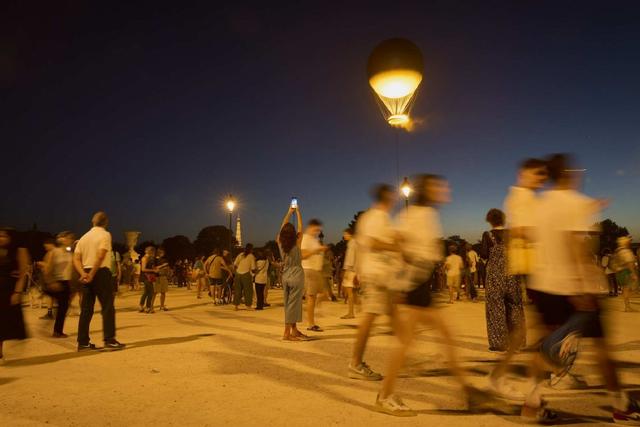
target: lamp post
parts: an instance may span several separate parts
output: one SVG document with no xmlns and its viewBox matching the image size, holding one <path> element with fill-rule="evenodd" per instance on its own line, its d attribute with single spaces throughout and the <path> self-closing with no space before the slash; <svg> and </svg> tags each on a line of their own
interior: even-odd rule
<svg viewBox="0 0 640 427">
<path fill-rule="evenodd" d="M 229 244 L 229 248 L 230 252 L 232 251 L 233 247 L 233 241 L 232 220 L 233 212 L 236 206 L 236 204 L 235 200 L 231 194 L 229 194 L 229 195 L 226 202 L 226 207 L 229 213 L 229 229 L 230 233 Z"/>
<path fill-rule="evenodd" d="M 407 177 L 405 177 L 401 186 L 401 191 L 405 198 L 405 207 L 408 211 L 409 202 L 409 198 L 412 191 L 412 189 L 409 181 Z"/>
</svg>

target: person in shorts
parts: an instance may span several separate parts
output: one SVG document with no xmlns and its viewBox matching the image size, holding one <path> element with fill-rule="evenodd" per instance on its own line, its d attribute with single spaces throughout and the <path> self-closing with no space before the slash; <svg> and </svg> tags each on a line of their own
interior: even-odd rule
<svg viewBox="0 0 640 427">
<path fill-rule="evenodd" d="M 308 223 L 303 235 L 301 246 L 302 256 L 302 265 L 304 270 L 306 295 L 307 299 L 306 303 L 307 321 L 308 325 L 307 330 L 315 332 L 320 332 L 324 331 L 315 323 L 315 308 L 319 296 L 325 293 L 324 279 L 322 273 L 324 258 L 324 253 L 328 248 L 321 244 L 319 238 L 322 231 L 322 223 L 316 219 L 312 219 Z"/>
<path fill-rule="evenodd" d="M 223 272 L 227 270 L 230 274 L 230 269 L 221 253 L 220 248 L 215 248 L 212 255 L 205 261 L 205 270 L 209 279 L 209 291 L 214 304 L 215 305 L 223 303 L 223 287 L 224 281 Z"/>
<path fill-rule="evenodd" d="M 397 318 L 396 336 L 401 343 L 392 352 L 388 368 L 375 404 L 376 411 L 396 416 L 414 416 L 418 414 L 410 409 L 393 391 L 400 371 L 404 365 L 408 350 L 415 337 L 416 325 L 420 323 L 437 328 L 445 341 L 450 370 L 456 380 L 461 386 L 470 405 L 478 391 L 466 383 L 463 371 L 458 362 L 454 349 L 452 337 L 442 318 L 432 307 L 432 299 L 428 283 L 437 263 L 443 258 L 442 249 L 443 232 L 440 223 L 437 207 L 450 201 L 450 191 L 448 183 L 444 178 L 434 175 L 421 175 L 415 179 L 414 202 L 398 216 L 398 233 L 401 244 L 403 262 L 401 272 L 389 286 L 399 291 L 401 295 L 399 307 L 408 315 Z"/>
<path fill-rule="evenodd" d="M 396 202 L 396 193 L 393 187 L 381 183 L 372 192 L 373 204 L 367 211 L 360 216 L 357 222 L 355 235 L 357 256 L 355 264 L 356 268 L 356 273 L 363 291 L 362 302 L 362 309 L 363 315 L 358 328 L 352 356 L 348 369 L 348 378 L 372 381 L 380 381 L 383 377 L 378 373 L 372 370 L 364 360 L 364 354 L 373 323 L 377 317 L 381 315 L 392 314 L 392 306 L 387 284 L 393 273 L 393 268 L 392 260 L 397 258 L 400 249 L 396 242 L 396 234 L 391 222 L 390 214 Z"/>
<path fill-rule="evenodd" d="M 449 290 L 449 304 L 454 304 L 454 296 L 459 299 L 461 280 L 461 276 L 464 265 L 463 259 L 457 254 L 458 247 L 454 244 L 448 246 L 448 256 L 446 257 L 444 266 L 446 275 L 447 286 Z"/>
</svg>

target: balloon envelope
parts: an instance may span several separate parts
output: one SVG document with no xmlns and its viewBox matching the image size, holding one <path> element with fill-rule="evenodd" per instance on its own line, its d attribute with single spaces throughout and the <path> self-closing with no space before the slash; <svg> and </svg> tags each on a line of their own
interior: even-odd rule
<svg viewBox="0 0 640 427">
<path fill-rule="evenodd" d="M 368 60 L 367 69 L 370 85 L 378 97 L 382 112 L 388 122 L 393 125 L 403 125 L 409 121 L 409 114 L 415 97 L 415 93 L 421 83 L 424 69 L 422 55 L 418 47 L 411 41 L 399 38 L 384 41 L 374 48 Z"/>
</svg>

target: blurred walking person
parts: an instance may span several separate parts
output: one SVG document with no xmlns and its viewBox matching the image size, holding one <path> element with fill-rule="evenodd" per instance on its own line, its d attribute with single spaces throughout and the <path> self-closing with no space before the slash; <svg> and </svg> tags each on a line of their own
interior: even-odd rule
<svg viewBox="0 0 640 427">
<path fill-rule="evenodd" d="M 359 217 L 356 227 L 355 239 L 357 244 L 356 273 L 363 290 L 362 309 L 363 314 L 359 324 L 351 360 L 349 364 L 347 373 L 349 378 L 371 381 L 382 381 L 382 375 L 372 370 L 364 360 L 364 356 L 373 323 L 379 315 L 391 315 L 393 320 L 393 309 L 390 293 L 387 287 L 395 274 L 394 261 L 398 258 L 400 249 L 396 242 L 396 233 L 392 225 L 390 214 L 396 202 L 396 193 L 392 186 L 381 184 L 372 191 L 373 205 Z"/>
<path fill-rule="evenodd" d="M 417 178 L 415 185 L 414 202 L 399 215 L 398 232 L 402 250 L 402 264 L 401 273 L 392 279 L 387 285 L 400 294 L 397 320 L 396 335 L 400 344 L 392 351 L 388 368 L 375 404 L 376 410 L 395 416 L 414 416 L 418 414 L 403 403 L 402 399 L 394 393 L 395 385 L 400 371 L 405 363 L 407 353 L 416 335 L 416 327 L 419 323 L 435 327 L 443 337 L 450 369 L 455 379 L 460 385 L 469 406 L 473 406 L 475 396 L 480 393 L 468 384 L 464 377 L 464 372 L 460 366 L 454 350 L 452 336 L 441 315 L 432 306 L 432 300 L 429 282 L 437 263 L 443 258 L 442 247 L 443 235 L 437 207 L 450 201 L 450 190 L 447 182 L 444 178 L 433 175 L 422 175 Z"/>
<path fill-rule="evenodd" d="M 354 308 L 357 296 L 358 282 L 355 270 L 356 254 L 356 242 L 353 236 L 352 230 L 346 229 L 343 233 L 343 238 L 347 243 L 347 247 L 343 264 L 342 288 L 345 290 L 348 307 L 348 313 L 340 318 L 342 319 L 351 319 L 355 318 Z"/>
<path fill-rule="evenodd" d="M 155 313 L 153 305 L 155 294 L 154 284 L 158 277 L 159 271 L 156 267 L 156 249 L 152 246 L 147 246 L 145 249 L 145 254 L 141 260 L 141 277 L 144 288 L 139 304 L 139 312 L 144 313 L 151 314 Z"/>
<path fill-rule="evenodd" d="M 80 238 L 74 252 L 74 267 L 80 275 L 80 282 L 82 286 L 82 304 L 78 330 L 78 351 L 95 350 L 95 345 L 90 342 L 89 329 L 94 312 L 96 296 L 100 302 L 103 324 L 104 350 L 121 350 L 125 345 L 116 341 L 116 330 L 114 300 L 114 295 L 111 281 L 110 262 L 110 254 L 112 250 L 111 235 L 106 229 L 108 225 L 108 216 L 103 212 L 97 212 L 92 219 L 92 228 Z"/>
<path fill-rule="evenodd" d="M 253 273 L 256 269 L 256 259 L 253 253 L 253 244 L 246 244 L 244 251 L 237 256 L 234 262 L 235 271 L 234 286 L 234 302 L 233 300 L 236 312 L 239 308 L 240 303 L 243 298 L 246 310 L 252 310 L 253 296 Z"/>
<path fill-rule="evenodd" d="M 24 340 L 27 336 L 22 310 L 22 299 L 26 284 L 26 275 L 30 262 L 28 251 L 19 241 L 15 231 L 6 228 L 0 230 L 0 363 L 4 362 L 3 343 L 9 340 Z"/>
<path fill-rule="evenodd" d="M 56 242 L 56 247 L 48 253 L 44 260 L 45 292 L 57 301 L 58 306 L 52 336 L 55 338 L 68 338 L 64 331 L 64 325 L 70 302 L 70 284 L 73 268 L 73 256 L 71 252 L 71 246 L 73 242 L 73 235 L 69 232 L 62 232 L 57 235 Z"/>
<path fill-rule="evenodd" d="M 526 288 L 529 277 L 532 273 L 534 265 L 535 239 L 534 239 L 536 215 L 538 204 L 537 192 L 543 188 L 547 180 L 547 169 L 545 160 L 530 158 L 523 161 L 519 166 L 516 184 L 510 187 L 509 191 L 504 201 L 504 210 L 508 229 L 507 254 L 507 268 L 509 274 L 518 278 L 523 296 L 523 301 L 527 303 L 529 299 L 526 292 Z"/>
<path fill-rule="evenodd" d="M 325 288 L 322 274 L 324 258 L 324 253 L 328 248 L 320 243 L 319 237 L 322 232 L 322 223 L 317 219 L 312 219 L 308 223 L 303 235 L 301 247 L 302 253 L 302 265 L 304 270 L 305 278 L 307 321 L 308 326 L 307 330 L 315 332 L 323 332 L 322 328 L 315 323 L 315 310 L 318 300 L 325 292 Z"/>
<path fill-rule="evenodd" d="M 290 207 L 282 222 L 279 233 L 276 238 L 282 260 L 282 281 L 285 322 L 283 340 L 295 342 L 309 339 L 306 335 L 300 332 L 296 324 L 302 322 L 303 314 L 303 307 L 302 302 L 305 291 L 305 277 L 302 265 L 302 253 L 301 249 L 303 233 L 299 231 L 302 227 L 302 217 L 299 207 Z M 297 228 L 289 222 L 294 213 L 296 214 Z"/>
<path fill-rule="evenodd" d="M 528 394 L 520 414 L 527 420 L 548 423 L 557 420 L 557 414 L 547 409 L 542 395 L 546 365 L 551 365 L 558 372 L 569 372 L 577 354 L 577 344 L 580 337 L 595 338 L 596 359 L 613 407 L 613 422 L 629 425 L 640 425 L 640 406 L 622 389 L 616 368 L 610 356 L 600 315 L 601 308 L 597 296 L 606 288 L 602 272 L 593 261 L 586 237 L 594 232 L 593 227 L 602 204 L 578 192 L 580 176 L 573 167 L 568 155 L 552 155 L 547 164 L 551 188 L 541 195 L 536 215 L 535 241 L 536 245 L 534 272 L 529 288 L 534 302 L 546 326 L 552 331 L 541 342 L 541 352 L 537 354 L 531 364 L 532 377 L 536 381 Z"/>
</svg>

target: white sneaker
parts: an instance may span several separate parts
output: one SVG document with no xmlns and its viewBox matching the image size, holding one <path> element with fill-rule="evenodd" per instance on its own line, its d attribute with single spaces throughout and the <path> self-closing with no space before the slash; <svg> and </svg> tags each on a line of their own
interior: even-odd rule
<svg viewBox="0 0 640 427">
<path fill-rule="evenodd" d="M 358 366 L 354 367 L 349 364 L 348 371 L 348 377 L 352 379 L 357 379 L 371 381 L 380 381 L 383 379 L 382 375 L 371 370 L 371 369 L 365 362 L 361 362 Z"/>
<path fill-rule="evenodd" d="M 522 392 L 513 387 L 513 385 L 506 381 L 505 377 L 501 377 L 497 379 L 489 378 L 489 389 L 495 396 L 505 400 L 515 401 L 520 402 L 524 402 L 526 399 L 526 395 Z"/>
<path fill-rule="evenodd" d="M 399 417 L 406 417 L 417 416 L 417 413 L 403 403 L 401 399 L 397 396 L 392 394 L 385 399 L 380 399 L 379 394 L 376 399 L 375 407 L 376 411 Z"/>
</svg>

